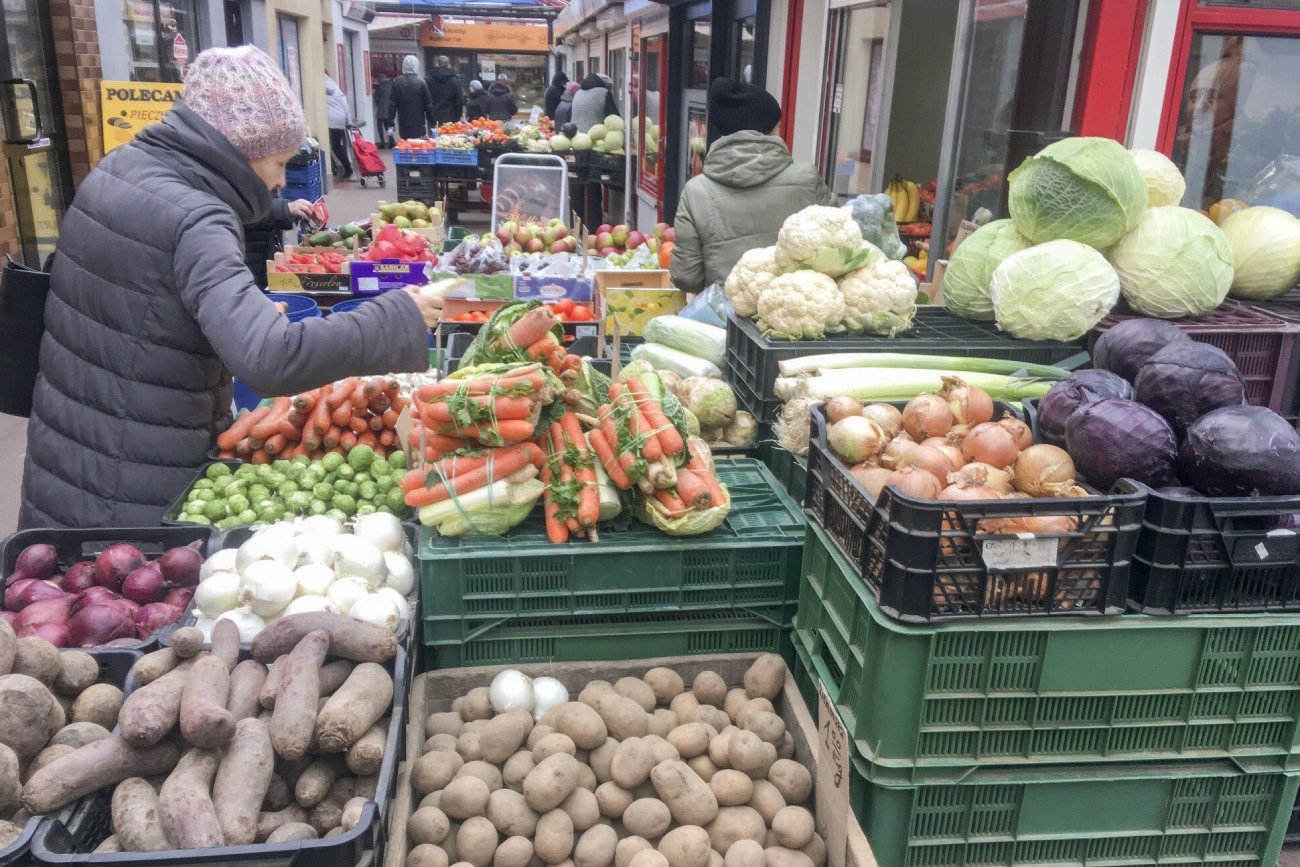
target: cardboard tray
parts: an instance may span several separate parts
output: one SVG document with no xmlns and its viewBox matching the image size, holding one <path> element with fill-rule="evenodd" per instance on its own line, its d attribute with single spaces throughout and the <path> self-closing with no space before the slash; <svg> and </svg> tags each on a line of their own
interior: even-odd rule
<svg viewBox="0 0 1300 867">
<path fill-rule="evenodd" d="M 495 674 L 512 667 L 532 677 L 552 676 L 564 683 L 574 697 L 589 680 L 604 679 L 613 682 L 624 676 L 641 677 L 648 669 L 662 665 L 680 673 L 688 685 L 697 674 L 710 668 L 723 677 L 729 688 L 740 686 L 744 673 L 756 657 L 753 653 L 660 658 L 613 662 L 566 663 L 446 669 L 418 675 L 413 679 L 407 706 L 409 713 L 404 754 L 407 758 L 399 770 L 397 789 L 389 820 L 388 841 L 383 867 L 404 867 L 408 850 L 406 823 L 415 806 L 410 787 L 410 767 L 421 754 L 425 738 L 425 720 L 430 713 L 450 710 L 452 700 L 476 687 L 489 685 Z M 818 763 L 819 727 L 788 670 L 784 689 L 775 706 L 795 741 L 795 760 L 814 771 L 815 785 L 814 796 L 819 804 L 827 794 L 824 785 L 833 774 Z M 843 775 L 843 802 L 834 813 L 844 815 L 845 852 L 828 851 L 827 863 L 832 867 L 876 867 L 877 862 L 859 824 L 847 804 L 847 774 Z M 815 772 L 822 769 L 829 778 L 818 785 Z M 819 818 L 818 833 L 830 831 Z"/>
</svg>

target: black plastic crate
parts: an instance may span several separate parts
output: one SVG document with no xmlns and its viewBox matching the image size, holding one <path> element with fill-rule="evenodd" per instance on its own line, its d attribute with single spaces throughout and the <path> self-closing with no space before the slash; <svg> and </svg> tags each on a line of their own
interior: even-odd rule
<svg viewBox="0 0 1300 867">
<path fill-rule="evenodd" d="M 771 340 L 761 334 L 755 321 L 732 314 L 727 324 L 726 355 L 727 378 L 739 397 L 761 422 L 776 422 L 783 402 L 773 394 L 779 362 L 807 355 L 858 352 L 888 352 L 999 359 L 1039 364 L 1081 363 L 1085 360 L 1081 342 L 1036 341 L 1015 339 L 999 332 L 993 324 L 962 319 L 943 307 L 922 304 L 918 309 L 912 328 L 891 338 L 883 335 L 862 335 L 799 341 Z"/>
<path fill-rule="evenodd" d="M 213 527 L 191 524 L 140 528 L 52 529 L 40 528 L 21 531 L 10 536 L 0 544 L 0 566 L 5 577 L 11 573 L 22 550 L 32 544 L 50 544 L 57 551 L 59 568 L 64 569 L 78 562 L 92 559 L 110 546 L 119 543 L 133 544 L 149 559 L 156 558 L 169 548 L 186 545 L 196 541 L 204 542 L 203 552 L 205 556 L 216 550 L 217 539 Z M 146 640 L 127 645 L 126 649 L 148 650 L 155 646 L 160 631 L 169 629 L 171 625 L 163 627 Z"/>
<path fill-rule="evenodd" d="M 61 816 L 41 824 L 32 842 L 32 853 L 38 862 L 48 864 L 145 865 L 152 867 L 183 867 L 190 864 L 243 865 L 250 867 L 343 867 L 347 865 L 381 865 L 387 840 L 387 809 L 395 793 L 398 766 L 404 761 L 406 708 L 409 686 L 409 674 L 406 653 L 400 648 L 389 666 L 394 680 L 394 700 L 383 763 L 380 770 L 375 800 L 364 805 L 361 822 L 350 831 L 331 838 L 269 845 L 261 844 L 153 852 L 91 853 L 108 836 L 111 826 L 111 790 L 102 790 L 80 801 L 68 817 Z"/>
<path fill-rule="evenodd" d="M 915 499 L 890 486 L 875 501 L 827 447 L 825 418 L 819 405 L 812 410 L 805 507 L 810 517 L 823 527 L 876 596 L 884 613 L 901 621 L 922 622 L 965 618 L 1122 613 L 1127 597 L 1130 567 L 1140 528 L 1145 494 L 1127 480 L 1120 480 L 1113 492 L 1088 497 L 986 501 L 932 501 Z M 1067 516 L 1077 521 L 1077 529 L 1048 534 L 1001 534 L 980 531 L 984 520 Z M 995 416 L 1010 414 L 1007 405 L 995 401 Z"/>
<path fill-rule="evenodd" d="M 395 165 L 396 175 L 396 192 L 399 199 L 420 201 L 427 204 L 437 200 L 437 166 L 430 164 L 399 164 Z"/>
<path fill-rule="evenodd" d="M 219 458 L 209 461 L 200 466 L 195 474 L 164 512 L 161 521 L 162 526 L 187 527 L 203 527 L 220 536 L 219 531 L 213 526 L 180 521 L 179 517 L 191 491 L 198 480 L 205 477 L 209 467 L 215 464 L 224 464 L 233 471 L 246 462 L 240 459 Z M 216 550 L 220 547 L 219 540 L 214 540 L 212 551 Z"/>
<path fill-rule="evenodd" d="M 480 144 L 477 148 L 478 167 L 487 171 L 490 177 L 493 170 L 495 161 L 499 156 L 509 153 L 517 153 L 521 151 L 520 147 L 513 142 L 503 145 Z"/>
</svg>

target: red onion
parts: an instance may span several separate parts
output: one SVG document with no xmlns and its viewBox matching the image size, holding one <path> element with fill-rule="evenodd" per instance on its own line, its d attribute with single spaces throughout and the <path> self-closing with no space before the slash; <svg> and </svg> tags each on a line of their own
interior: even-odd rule
<svg viewBox="0 0 1300 867">
<path fill-rule="evenodd" d="M 95 583 L 120 593 L 124 581 L 131 572 L 145 565 L 145 559 L 137 548 L 128 544 L 118 544 L 109 547 L 98 555 L 94 564 Z"/>
<path fill-rule="evenodd" d="M 58 564 L 57 553 L 53 546 L 46 544 L 36 544 L 26 547 L 19 555 L 14 566 L 14 573 L 23 577 L 44 580 L 52 577 Z"/>
<path fill-rule="evenodd" d="M 69 568 L 58 582 L 65 592 L 78 593 L 90 587 L 95 586 L 94 579 L 94 561 L 82 561 Z"/>
<path fill-rule="evenodd" d="M 159 629 L 176 621 L 182 613 L 180 609 L 160 602 L 155 602 L 142 606 L 134 618 L 138 639 L 147 640 Z"/>
<path fill-rule="evenodd" d="M 6 609 L 16 612 L 22 611 L 29 605 L 38 601 L 56 599 L 61 598 L 65 593 L 53 582 L 34 579 L 21 579 L 8 587 L 4 597 L 4 604 Z"/>
<path fill-rule="evenodd" d="M 167 604 L 182 610 L 187 608 L 193 595 L 193 590 L 188 588 L 178 587 L 174 587 L 167 592 L 162 601 Z"/>
<path fill-rule="evenodd" d="M 117 639 L 135 638 L 136 631 L 132 616 L 126 614 L 114 606 L 107 604 L 96 604 L 81 609 L 68 623 L 70 645 L 78 647 L 86 647 L 102 645 Z"/>
<path fill-rule="evenodd" d="M 79 594 L 77 602 L 74 608 L 74 614 L 77 609 L 93 604 L 108 602 L 119 598 L 113 591 L 96 585 L 86 589 Z"/>
<path fill-rule="evenodd" d="M 47 599 L 30 603 L 19 613 L 14 625 L 15 630 L 19 637 L 25 636 L 31 628 L 44 623 L 52 623 L 62 625 L 67 623 L 70 610 L 76 598 L 68 593 L 57 599 Z"/>
<path fill-rule="evenodd" d="M 99 601 L 92 604 L 105 606 L 116 609 L 121 612 L 126 616 L 133 619 L 138 611 L 140 607 L 137 603 L 122 597 L 112 599 L 103 601 Z M 82 607 L 91 607 L 88 605 Z"/>
<path fill-rule="evenodd" d="M 68 628 L 62 623 L 46 622 L 31 626 L 18 637 L 39 637 L 45 639 L 57 648 L 68 647 L 69 635 Z"/>
<path fill-rule="evenodd" d="M 140 605 L 144 605 L 157 601 L 163 592 L 164 580 L 161 571 L 150 564 L 132 571 L 123 582 L 121 592 L 124 597 Z"/>
<path fill-rule="evenodd" d="M 197 541 L 189 546 L 182 546 L 171 548 L 155 561 L 167 582 L 182 587 L 192 587 L 198 585 L 201 566 L 204 561 L 202 554 L 194 547 L 203 544 Z"/>
</svg>

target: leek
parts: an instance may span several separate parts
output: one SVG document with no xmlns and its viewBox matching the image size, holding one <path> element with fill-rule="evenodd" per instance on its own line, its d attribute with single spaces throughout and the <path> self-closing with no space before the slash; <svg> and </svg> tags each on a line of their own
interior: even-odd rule
<svg viewBox="0 0 1300 867">
<path fill-rule="evenodd" d="M 814 375 L 821 371 L 850 368 L 937 370 L 971 381 L 968 374 L 982 373 L 1009 376 L 1021 373 L 1037 378 L 1052 380 L 1064 379 L 1071 372 L 1055 366 L 979 357 L 952 357 L 897 353 L 844 353 L 803 356 L 778 362 L 779 375 L 785 377 Z"/>
<path fill-rule="evenodd" d="M 1054 383 L 1050 380 L 961 371 L 896 368 L 874 369 L 851 368 L 842 370 L 831 370 L 819 376 L 778 378 L 774 386 L 774 395 L 785 401 L 801 396 L 823 401 L 836 396 L 849 396 L 863 402 L 886 401 L 907 401 L 924 392 L 936 392 L 943 389 L 943 376 L 958 376 L 966 382 L 987 392 L 992 398 L 1014 401 L 1045 395 Z"/>
</svg>

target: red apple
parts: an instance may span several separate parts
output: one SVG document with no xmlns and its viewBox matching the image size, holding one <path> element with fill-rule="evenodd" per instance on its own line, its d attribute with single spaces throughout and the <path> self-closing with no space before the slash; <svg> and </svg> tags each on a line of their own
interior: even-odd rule
<svg viewBox="0 0 1300 867">
<path fill-rule="evenodd" d="M 594 250 L 598 249 L 598 245 L 596 242 L 596 236 L 592 235 L 587 235 L 586 245 L 589 250 Z"/>
<path fill-rule="evenodd" d="M 541 232 L 541 240 L 548 246 L 553 245 L 558 238 L 559 237 L 554 227 L 548 227 Z"/>
<path fill-rule="evenodd" d="M 635 249 L 646 243 L 646 238 L 639 232 L 634 230 L 628 233 L 626 241 L 626 245 L 628 249 Z"/>
<path fill-rule="evenodd" d="M 562 225 L 555 227 L 555 234 L 557 239 L 563 239 L 571 236 L 570 229 Z"/>
<path fill-rule="evenodd" d="M 531 235 L 526 228 L 520 228 L 516 233 L 513 241 L 521 246 L 526 245 L 531 238 Z"/>
<path fill-rule="evenodd" d="M 596 230 L 596 234 L 607 233 L 612 232 L 613 228 L 610 224 L 603 224 Z"/>
<path fill-rule="evenodd" d="M 525 246 L 525 250 L 530 253 L 540 253 L 545 252 L 546 247 L 542 239 L 538 238 L 532 238 Z"/>
<path fill-rule="evenodd" d="M 576 252 L 579 245 L 578 240 L 574 235 L 569 235 L 561 239 L 557 240 L 557 244 L 562 244 L 570 252 Z"/>
<path fill-rule="evenodd" d="M 664 240 L 664 231 L 669 228 L 668 224 L 660 222 L 655 224 L 652 234 L 655 239 L 660 240 Z"/>
<path fill-rule="evenodd" d="M 606 248 L 615 246 L 615 241 L 610 231 L 602 231 L 596 235 L 596 246 L 599 248 Z"/>
<path fill-rule="evenodd" d="M 675 230 L 671 225 L 664 230 L 663 241 L 671 242 L 675 241 Z"/>
<path fill-rule="evenodd" d="M 497 239 L 505 246 L 513 241 L 513 233 L 509 232 L 503 226 L 497 230 L 496 235 Z"/>
<path fill-rule="evenodd" d="M 604 247 L 598 251 L 600 256 L 605 257 L 616 254 L 620 252 L 617 248 L 611 247 Z"/>
<path fill-rule="evenodd" d="M 552 254 L 558 254 L 570 252 L 570 249 L 564 240 L 557 240 L 549 247 L 549 252 Z"/>
<path fill-rule="evenodd" d="M 623 247 L 627 246 L 629 235 L 629 228 L 625 225 L 620 224 L 614 227 L 611 233 L 614 243 L 618 246 Z"/>
<path fill-rule="evenodd" d="M 512 241 L 510 244 L 506 245 L 505 250 L 508 254 L 518 254 L 524 251 L 522 247 L 519 243 Z"/>
</svg>

